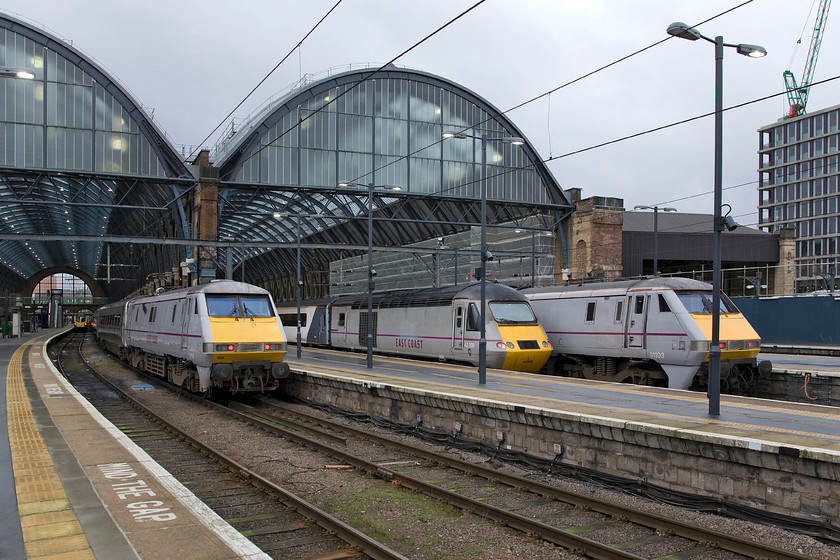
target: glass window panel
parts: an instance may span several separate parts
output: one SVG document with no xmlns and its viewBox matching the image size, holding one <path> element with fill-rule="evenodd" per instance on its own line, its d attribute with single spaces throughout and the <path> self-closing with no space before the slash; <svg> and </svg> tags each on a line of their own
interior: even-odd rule
<svg viewBox="0 0 840 560">
<path fill-rule="evenodd" d="M 442 139 L 442 129 L 440 125 L 435 123 L 419 122 L 410 122 L 410 142 L 409 151 L 413 156 L 427 158 L 441 158 L 441 144 L 460 142 L 456 139 Z"/>
<path fill-rule="evenodd" d="M 339 180 L 336 175 L 336 157 L 335 152 L 331 151 L 308 149 L 300 149 L 300 168 L 301 176 L 300 184 L 304 186 L 312 186 L 335 187 Z"/>
<path fill-rule="evenodd" d="M 373 168 L 372 161 L 373 159 L 370 153 L 359 153 L 339 152 L 338 169 L 338 176 L 340 181 L 363 182 L 360 178 L 367 178 L 372 176 Z M 387 183 L 390 184 L 398 184 L 403 187 L 404 183 Z"/>
<path fill-rule="evenodd" d="M 376 184 L 400 186 L 403 190 L 413 192 L 413 187 L 408 181 L 408 160 L 402 157 L 377 155 L 374 160 L 376 172 Z M 439 168 L 439 165 L 435 161 L 435 165 Z"/>
<path fill-rule="evenodd" d="M 470 163 L 443 161 L 443 187 L 442 192 L 447 195 L 473 197 L 480 197 L 480 186 L 478 182 L 479 178 L 474 172 L 475 166 Z M 412 161 L 412 175 L 414 172 L 413 166 L 415 161 Z"/>
<path fill-rule="evenodd" d="M 380 118 L 378 116 L 375 120 L 375 153 L 385 155 L 408 155 L 408 125 L 407 121 L 401 120 Z"/>
<path fill-rule="evenodd" d="M 368 153 L 372 152 L 373 138 L 373 122 L 371 117 L 339 114 L 337 117 L 338 121 L 338 149 L 340 150 L 361 152 Z"/>
<path fill-rule="evenodd" d="M 409 165 L 409 184 L 412 193 L 436 193 L 441 191 L 441 174 L 440 161 L 411 157 Z M 445 194 L 453 194 L 447 190 Z"/>
<path fill-rule="evenodd" d="M 300 124 L 300 138 L 301 146 L 304 147 L 334 150 L 336 145 L 335 131 L 336 129 L 336 117 L 335 113 L 323 112 L 316 113 L 306 112 L 303 113 L 304 120 Z"/>
</svg>

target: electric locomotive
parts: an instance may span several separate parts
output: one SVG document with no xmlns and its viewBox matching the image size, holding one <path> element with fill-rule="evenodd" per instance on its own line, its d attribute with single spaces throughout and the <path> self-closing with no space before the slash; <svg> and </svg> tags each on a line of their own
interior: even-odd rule
<svg viewBox="0 0 840 560">
<path fill-rule="evenodd" d="M 708 358 L 712 327 L 712 285 L 691 279 L 651 277 L 646 279 L 524 289 L 523 293 L 528 297 L 551 342 L 553 350 L 547 369 L 548 373 L 596 380 L 634 383 L 683 389 L 706 387 L 708 372 Z M 769 361 L 756 362 L 761 342 L 757 333 L 728 297 L 721 293 L 720 304 L 721 388 L 730 393 L 748 393 L 757 377 L 769 375 L 772 367 Z"/>
<path fill-rule="evenodd" d="M 478 365 L 480 326 L 479 320 L 480 284 L 379 292 L 372 295 L 373 318 L 368 318 L 366 294 L 345 295 L 326 299 L 301 302 L 301 343 L 365 352 L 367 346 L 368 321 L 372 323 L 374 352 L 385 354 L 466 363 Z M 504 284 L 486 284 L 485 338 L 487 367 L 535 373 L 541 370 L 551 354 L 550 344 L 527 299 L 520 293 Z M 295 341 L 297 337 L 297 306 L 293 301 L 278 307 L 288 340 Z"/>
<path fill-rule="evenodd" d="M 91 322 L 92 312 L 87 309 L 83 309 L 73 314 L 73 332 L 87 332 L 89 328 Z"/>
<path fill-rule="evenodd" d="M 169 291 L 151 296 L 135 298 L 101 307 L 95 314 L 96 338 L 103 347 L 134 367 L 163 378 L 176 385 L 206 396 L 215 393 L 265 392 L 275 390 L 290 373 L 288 365 L 284 362 L 286 343 L 272 298 L 266 290 L 246 283 L 216 280 L 206 284 Z"/>
</svg>

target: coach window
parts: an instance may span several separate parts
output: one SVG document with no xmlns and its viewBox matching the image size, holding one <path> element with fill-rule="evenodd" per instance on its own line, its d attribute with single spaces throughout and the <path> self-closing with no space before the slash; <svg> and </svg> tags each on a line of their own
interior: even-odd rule
<svg viewBox="0 0 840 560">
<path fill-rule="evenodd" d="M 463 321 L 463 308 L 459 307 L 456 310 L 456 327 L 460 329 L 462 327 Z"/>
<path fill-rule="evenodd" d="M 178 306 L 177 302 L 173 307 L 171 319 L 171 323 L 174 324 L 176 319 L 176 314 Z"/>
<path fill-rule="evenodd" d="M 635 314 L 642 314 L 644 310 L 644 296 L 636 296 L 635 299 L 635 311 L 634 309 Z"/>
<path fill-rule="evenodd" d="M 669 306 L 666 300 L 665 299 L 663 294 L 658 294 L 659 307 L 659 311 L 662 312 L 669 312 L 671 311 Z"/>
<path fill-rule="evenodd" d="M 156 314 L 157 306 L 152 306 L 151 309 L 150 313 L 149 320 L 150 323 L 154 323 L 156 319 Z"/>
<path fill-rule="evenodd" d="M 621 323 L 623 314 L 623 299 L 619 299 L 616 303 L 616 309 L 614 321 L 616 323 Z"/>
<path fill-rule="evenodd" d="M 343 313 L 339 313 L 338 322 L 338 326 L 341 327 L 345 326 L 345 313 L 341 312 Z"/>
<path fill-rule="evenodd" d="M 585 323 L 593 323 L 595 319 L 596 302 L 587 302 Z"/>
</svg>

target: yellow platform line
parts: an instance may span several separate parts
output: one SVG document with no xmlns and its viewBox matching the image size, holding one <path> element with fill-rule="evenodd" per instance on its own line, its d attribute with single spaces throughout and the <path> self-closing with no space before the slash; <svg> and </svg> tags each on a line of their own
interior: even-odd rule
<svg viewBox="0 0 840 560">
<path fill-rule="evenodd" d="M 27 558 L 56 559 L 68 558 L 83 560 L 95 558 L 65 492 L 45 442 L 38 428 L 24 385 L 21 365 L 23 354 L 33 342 L 24 344 L 13 354 L 7 371 L 6 384 L 8 433 L 19 513 Z"/>
</svg>

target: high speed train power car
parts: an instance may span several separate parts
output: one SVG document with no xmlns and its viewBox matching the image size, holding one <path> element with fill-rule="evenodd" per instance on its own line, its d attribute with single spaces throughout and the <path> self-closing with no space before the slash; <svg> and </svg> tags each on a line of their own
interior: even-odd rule
<svg viewBox="0 0 840 560">
<path fill-rule="evenodd" d="M 604 381 L 627 382 L 683 389 L 707 385 L 709 348 L 712 328 L 712 285 L 691 279 L 653 277 L 648 279 L 526 289 L 522 292 L 528 297 L 552 344 L 553 352 L 548 367 L 549 373 Z M 767 360 L 757 364 L 756 358 L 760 350 L 760 337 L 727 296 L 721 294 L 720 327 L 722 391 L 745 392 L 758 376 L 770 374 L 771 365 Z"/>
<path fill-rule="evenodd" d="M 389 291 L 373 294 L 373 345 L 376 352 L 393 355 L 478 364 L 480 329 L 479 321 L 480 284 L 465 286 Z M 485 320 L 487 367 L 535 373 L 542 369 L 551 354 L 550 345 L 526 298 L 516 290 L 500 284 L 486 284 L 487 312 Z M 367 294 L 355 294 L 315 301 L 303 302 L 301 306 L 301 338 L 304 343 L 343 349 L 363 351 L 367 348 Z M 288 340 L 296 340 L 297 307 L 295 303 L 285 303 L 279 309 Z"/>
<path fill-rule="evenodd" d="M 103 347 L 131 365 L 194 392 L 206 395 L 217 393 L 261 392 L 274 390 L 289 373 L 289 366 L 283 362 L 286 350 L 286 343 L 271 295 L 264 289 L 244 283 L 220 280 L 188 288 L 174 290 L 151 296 L 135 298 L 101 307 L 95 314 L 96 338 Z"/>
</svg>

